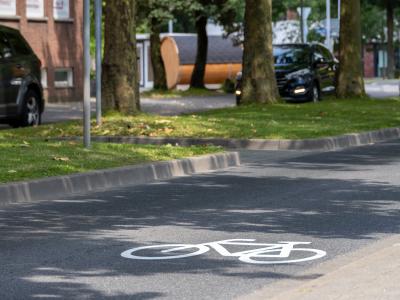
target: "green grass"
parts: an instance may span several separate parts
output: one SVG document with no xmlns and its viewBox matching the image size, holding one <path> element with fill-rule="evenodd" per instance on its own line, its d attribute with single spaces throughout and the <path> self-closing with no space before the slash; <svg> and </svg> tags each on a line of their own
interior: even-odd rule
<svg viewBox="0 0 400 300">
<path fill-rule="evenodd" d="M 184 98 L 187 97 L 206 97 L 220 95 L 224 94 L 225 93 L 221 90 L 217 90 L 203 89 L 191 88 L 187 90 L 175 90 L 177 89 L 164 91 L 162 90 L 153 90 L 142 92 L 141 95 L 143 98 L 160 99 Z"/>
<path fill-rule="evenodd" d="M 125 116 L 114 113 L 108 114 L 104 119 L 103 126 L 97 127 L 93 124 L 92 135 L 100 135 L 192 137 L 255 138 L 280 139 L 299 139 L 324 137 L 400 126 L 400 98 L 388 100 L 376 100 L 364 98 L 343 100 L 329 99 L 316 104 L 312 103 L 295 104 L 283 103 L 272 105 L 251 105 L 234 108 L 220 109 L 197 114 L 172 117 L 165 117 L 143 114 L 132 116 Z M 82 132 L 82 123 L 75 121 L 46 125 L 35 128 L 26 128 L 0 131 L 0 183 L 76 173 L 152 161 L 166 160 L 223 151 L 216 147 L 190 147 L 122 145 L 94 143 L 92 149 L 86 150 L 78 142 L 58 142 L 51 138 L 71 136 L 80 136 Z"/>
<path fill-rule="evenodd" d="M 86 172 L 93 170 L 111 168 L 153 161 L 160 161 L 199 155 L 223 151 L 217 147 L 189 147 L 161 146 L 94 143 L 90 150 L 83 148 L 80 143 L 74 142 L 67 142 L 47 141 L 36 139 L 19 139 L 5 138 L 4 136 L 0 138 L 0 151 L 1 155 L 0 174 L 0 183 L 5 183 L 23 180 L 42 178 L 52 176 L 63 175 Z"/>
<path fill-rule="evenodd" d="M 273 105 L 251 105 L 234 108 L 220 109 L 197 114 L 174 117 L 165 117 L 143 114 L 135 116 L 122 116 L 118 114 L 110 114 L 104 118 L 103 127 L 93 127 L 92 133 L 99 136 L 104 135 L 191 137 L 255 138 L 280 139 L 294 139 L 315 138 L 345 134 L 400 126 L 400 98 L 389 100 L 376 100 L 364 98 L 343 100 L 329 99 L 316 104 L 312 103 L 293 104 L 287 103 L 281 103 Z M 0 135 L 17 138 L 34 136 L 47 137 L 57 137 L 81 135 L 82 131 L 82 126 L 80 122 L 70 122 L 66 123 L 43 126 L 35 129 L 31 128 L 0 132 Z"/>
</svg>

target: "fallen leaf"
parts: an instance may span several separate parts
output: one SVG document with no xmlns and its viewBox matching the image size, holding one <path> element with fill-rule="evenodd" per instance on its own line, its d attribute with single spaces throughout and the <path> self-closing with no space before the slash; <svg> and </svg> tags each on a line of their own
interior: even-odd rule
<svg viewBox="0 0 400 300">
<path fill-rule="evenodd" d="M 170 124 L 172 121 L 164 119 L 160 119 L 162 120 L 156 120 L 155 123 L 158 124 Z"/>
<path fill-rule="evenodd" d="M 66 162 L 71 160 L 67 157 L 55 157 L 57 156 L 53 157 L 53 160 L 58 161 L 59 161 Z"/>
</svg>

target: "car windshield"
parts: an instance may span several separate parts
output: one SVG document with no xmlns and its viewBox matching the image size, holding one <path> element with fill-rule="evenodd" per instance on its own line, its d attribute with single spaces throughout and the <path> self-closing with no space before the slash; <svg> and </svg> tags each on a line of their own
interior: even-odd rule
<svg viewBox="0 0 400 300">
<path fill-rule="evenodd" d="M 278 65 L 283 65 L 303 63 L 309 63 L 310 58 L 309 51 L 307 48 L 298 46 L 299 47 L 293 46 L 281 46 L 277 47 L 274 47 L 273 51 L 275 64 Z"/>
</svg>

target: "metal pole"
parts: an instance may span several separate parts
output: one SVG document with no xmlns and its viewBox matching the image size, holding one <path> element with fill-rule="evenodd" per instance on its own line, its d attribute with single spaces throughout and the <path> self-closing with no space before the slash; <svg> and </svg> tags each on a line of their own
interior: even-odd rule
<svg viewBox="0 0 400 300">
<path fill-rule="evenodd" d="M 87 149 L 91 146 L 90 125 L 90 119 L 91 115 L 90 106 L 90 63 L 91 65 L 90 58 L 90 0 L 84 0 L 83 4 L 84 6 L 84 105 L 83 109 L 84 127 L 83 133 L 84 137 L 84 145 Z"/>
<path fill-rule="evenodd" d="M 168 28 L 169 34 L 172 34 L 173 32 L 173 20 L 169 20 L 168 24 Z"/>
<path fill-rule="evenodd" d="M 304 43 L 305 43 L 304 28 L 304 14 L 303 10 L 304 4 L 304 0 L 301 0 L 301 7 L 300 12 L 301 10 L 301 17 L 300 15 L 301 21 L 300 26 L 301 24 L 301 42 Z"/>
<path fill-rule="evenodd" d="M 338 17 L 339 31 L 340 33 L 340 27 L 341 13 L 341 0 L 338 0 Z"/>
<path fill-rule="evenodd" d="M 95 0 L 95 24 L 96 46 L 96 122 L 98 126 L 102 124 L 102 105 L 101 88 L 102 60 L 102 20 L 102 0 Z"/>
<path fill-rule="evenodd" d="M 331 9 L 330 4 L 331 6 L 330 0 L 326 0 L 326 41 L 325 43 L 327 48 L 331 50 L 331 29 Z"/>
</svg>

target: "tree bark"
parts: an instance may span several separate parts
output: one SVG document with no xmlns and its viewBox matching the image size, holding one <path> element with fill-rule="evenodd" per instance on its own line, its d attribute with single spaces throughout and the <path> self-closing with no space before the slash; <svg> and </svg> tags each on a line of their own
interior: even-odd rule
<svg viewBox="0 0 400 300">
<path fill-rule="evenodd" d="M 242 92 L 241 103 L 249 103 L 253 102 L 260 103 L 275 103 L 279 97 L 275 74 L 272 41 L 272 0 L 246 0 L 244 39 L 244 43 L 242 83 Z"/>
<path fill-rule="evenodd" d="M 140 110 L 139 91 L 136 48 L 136 1 L 114 0 L 108 0 L 105 7 L 104 42 L 104 51 L 102 85 L 103 105 L 106 110 L 115 110 L 124 113 L 134 113 Z"/>
<path fill-rule="evenodd" d="M 364 81 L 363 77 L 362 56 L 361 22 L 360 0 L 349 0 L 345 1 L 342 1 L 341 10 L 340 38 L 339 55 L 340 64 L 339 71 L 337 92 L 337 96 L 341 98 L 352 97 L 360 97 L 365 95 Z"/>
<path fill-rule="evenodd" d="M 207 32 L 206 28 L 208 19 L 207 16 L 198 16 L 196 21 L 197 39 L 197 49 L 196 60 L 194 68 L 191 79 L 191 84 L 189 85 L 193 88 L 205 88 L 204 79 L 207 61 L 208 49 L 208 39 Z"/>
<path fill-rule="evenodd" d="M 387 76 L 389 79 L 393 79 L 395 76 L 395 53 L 393 41 L 394 23 L 394 10 L 393 1 L 391 0 L 386 0 L 387 22 L 387 53 L 388 57 Z"/>
<path fill-rule="evenodd" d="M 168 90 L 166 77 L 165 68 L 161 53 L 160 29 L 160 28 L 158 23 L 156 19 L 152 19 L 151 22 L 150 46 L 151 58 L 154 77 L 154 89 L 161 90 Z"/>
</svg>

